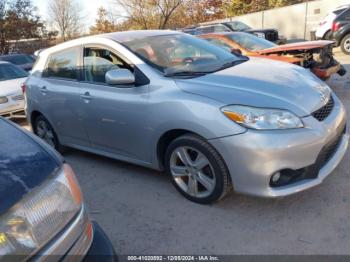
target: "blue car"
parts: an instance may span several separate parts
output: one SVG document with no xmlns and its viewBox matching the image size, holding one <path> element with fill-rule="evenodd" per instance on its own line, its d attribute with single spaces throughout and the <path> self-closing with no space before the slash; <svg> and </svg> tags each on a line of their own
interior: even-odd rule
<svg viewBox="0 0 350 262">
<path fill-rule="evenodd" d="M 84 256 L 88 259 L 100 254 L 104 261 L 116 261 L 115 252 L 108 238 L 98 224 L 89 219 L 78 182 L 71 167 L 67 164 L 61 156 L 39 139 L 12 123 L 0 117 L 0 241 L 0 259 L 20 255 L 22 260 L 37 259 L 43 256 L 54 255 L 59 259 L 68 255 L 75 255 Z"/>
</svg>

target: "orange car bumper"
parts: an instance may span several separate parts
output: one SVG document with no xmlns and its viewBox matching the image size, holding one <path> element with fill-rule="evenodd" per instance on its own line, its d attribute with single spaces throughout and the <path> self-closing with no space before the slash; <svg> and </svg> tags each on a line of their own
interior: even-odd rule
<svg viewBox="0 0 350 262">
<path fill-rule="evenodd" d="M 321 79 L 324 80 L 328 79 L 330 76 L 336 73 L 338 73 L 341 68 L 342 68 L 340 64 L 339 63 L 335 65 L 327 68 L 320 68 L 314 67 L 316 68 L 311 69 L 312 72 Z"/>
</svg>

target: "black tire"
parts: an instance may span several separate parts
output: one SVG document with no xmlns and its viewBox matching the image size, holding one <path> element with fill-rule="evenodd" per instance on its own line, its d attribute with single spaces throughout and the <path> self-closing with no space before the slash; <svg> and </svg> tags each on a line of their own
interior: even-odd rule
<svg viewBox="0 0 350 262">
<path fill-rule="evenodd" d="M 201 204 L 209 204 L 220 200 L 225 197 L 232 187 L 230 175 L 226 165 L 224 161 L 217 151 L 206 141 L 200 137 L 195 135 L 190 134 L 186 134 L 178 138 L 171 142 L 166 151 L 165 158 L 165 168 L 167 173 L 170 177 L 175 187 L 183 196 L 192 201 Z M 174 151 L 182 147 L 190 147 L 198 151 L 206 157 L 210 164 L 214 173 L 216 182 L 213 190 L 211 194 L 205 197 L 200 197 L 202 198 L 192 196 L 183 190 L 176 182 L 173 176 L 170 168 L 171 162 L 171 158 Z"/>
<path fill-rule="evenodd" d="M 350 55 L 350 34 L 349 34 L 345 36 L 344 36 L 342 40 L 341 39 L 341 44 L 340 44 L 342 52 L 347 55 Z"/>
<path fill-rule="evenodd" d="M 323 38 L 323 40 L 331 40 L 332 36 L 332 31 L 330 30 L 326 32 Z"/>
<path fill-rule="evenodd" d="M 53 137 L 52 138 L 52 145 L 51 143 L 47 143 L 59 152 L 62 153 L 66 151 L 66 147 L 65 147 L 62 145 L 60 143 L 58 139 L 57 135 L 52 126 L 49 122 L 44 116 L 40 115 L 41 116 L 36 117 L 33 127 L 34 134 L 38 136 L 38 137 L 42 139 L 46 142 L 44 138 L 39 134 L 41 132 L 38 132 L 39 128 L 39 124 L 40 125 L 44 123 L 52 132 Z"/>
</svg>

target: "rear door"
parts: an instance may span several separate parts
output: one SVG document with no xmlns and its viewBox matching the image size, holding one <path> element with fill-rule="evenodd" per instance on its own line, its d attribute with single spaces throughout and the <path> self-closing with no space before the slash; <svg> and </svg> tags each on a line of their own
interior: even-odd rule
<svg viewBox="0 0 350 262">
<path fill-rule="evenodd" d="M 85 146 L 89 145 L 89 141 L 87 135 L 84 125 L 84 120 L 86 114 L 81 103 L 81 94 L 79 81 L 81 77 L 80 75 L 81 71 L 79 68 L 81 61 L 82 52 L 80 46 L 67 49 L 52 54 L 48 59 L 45 71 L 44 72 L 40 86 L 38 86 L 40 103 L 44 114 L 54 127 L 61 140 L 60 142 L 64 144 L 79 145 Z"/>
</svg>

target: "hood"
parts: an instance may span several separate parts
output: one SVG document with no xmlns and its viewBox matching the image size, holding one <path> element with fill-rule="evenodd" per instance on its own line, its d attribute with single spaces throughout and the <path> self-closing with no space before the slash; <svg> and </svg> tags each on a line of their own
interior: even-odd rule
<svg viewBox="0 0 350 262">
<path fill-rule="evenodd" d="M 319 41 L 312 41 L 300 42 L 282 45 L 278 45 L 278 46 L 267 49 L 257 51 L 257 53 L 262 54 L 273 54 L 282 53 L 288 51 L 299 51 L 304 52 L 308 50 L 318 49 L 323 48 L 330 45 L 332 45 L 335 43 L 332 41 L 321 40 Z"/>
<path fill-rule="evenodd" d="M 309 71 L 298 66 L 286 63 L 260 58 L 251 58 L 249 61 L 221 71 L 196 78 L 176 80 L 176 83 L 181 89 L 187 92 L 211 98 L 226 105 L 237 104 L 257 107 L 286 109 L 301 117 L 309 115 L 324 105 L 326 101 L 321 99 L 322 96 L 330 97 L 331 90 L 320 80 Z"/>
<path fill-rule="evenodd" d="M 60 167 L 59 161 L 46 151 L 43 147 L 27 134 L 0 117 L 0 194 L 0 216 L 21 199 L 26 194 L 39 185 L 54 172 Z"/>
<path fill-rule="evenodd" d="M 0 81 L 0 96 L 5 96 L 14 94 L 19 92 L 22 93 L 21 86 L 26 80 L 26 76 L 25 78 L 20 78 L 9 80 L 4 81 Z"/>
</svg>

